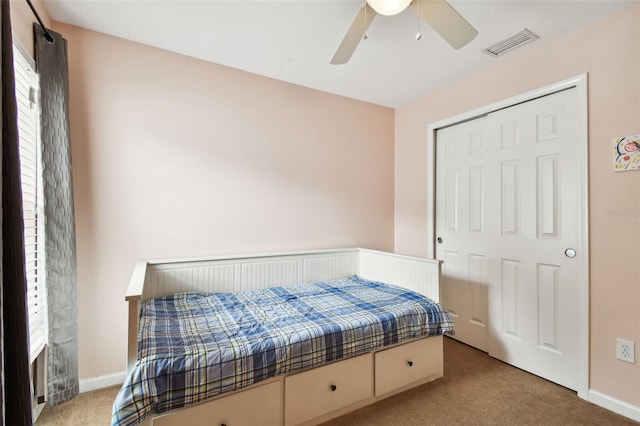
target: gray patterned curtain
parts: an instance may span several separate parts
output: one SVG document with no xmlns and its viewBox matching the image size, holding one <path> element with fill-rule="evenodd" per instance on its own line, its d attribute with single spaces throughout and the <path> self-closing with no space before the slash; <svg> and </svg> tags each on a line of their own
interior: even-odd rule
<svg viewBox="0 0 640 426">
<path fill-rule="evenodd" d="M 76 247 L 68 113 L 68 70 L 66 41 L 60 34 L 48 29 L 55 41 L 48 42 L 41 26 L 34 23 L 34 35 L 36 47 L 36 64 L 40 78 L 41 98 L 41 136 L 42 140 L 44 225 L 45 243 L 45 266 L 48 306 L 49 338 L 48 363 L 48 404 L 53 406 L 66 401 L 77 395 L 79 390 L 78 375 L 77 296 Z"/>
<path fill-rule="evenodd" d="M 27 304 L 27 284 L 25 270 L 21 181 L 17 113 L 15 90 L 15 77 L 13 63 L 13 47 L 9 1 L 1 1 L 2 99 L 2 265 L 2 299 L 0 315 L 2 326 L 1 340 L 2 366 L 2 425 L 32 425 L 32 416 L 29 363 L 29 348 Z"/>
</svg>

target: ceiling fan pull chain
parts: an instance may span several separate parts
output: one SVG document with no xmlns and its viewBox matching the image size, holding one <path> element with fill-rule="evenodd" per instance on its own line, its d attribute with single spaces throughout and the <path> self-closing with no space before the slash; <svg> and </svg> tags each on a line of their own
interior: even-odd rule
<svg viewBox="0 0 640 426">
<path fill-rule="evenodd" d="M 365 0 L 364 5 L 364 13 L 363 32 L 362 39 L 364 40 L 368 39 L 368 36 L 366 31 L 367 25 L 367 4 L 366 0 Z"/>
<path fill-rule="evenodd" d="M 421 19 L 420 14 L 420 0 L 416 0 L 417 2 L 417 18 L 418 16 L 417 25 L 417 32 L 414 39 L 419 40 L 423 37 L 422 36 L 420 32 L 420 23 Z"/>
</svg>

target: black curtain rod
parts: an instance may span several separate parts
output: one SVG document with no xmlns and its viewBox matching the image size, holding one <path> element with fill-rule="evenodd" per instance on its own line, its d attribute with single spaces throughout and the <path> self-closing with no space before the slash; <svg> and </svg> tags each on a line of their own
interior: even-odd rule
<svg viewBox="0 0 640 426">
<path fill-rule="evenodd" d="M 46 39 L 49 43 L 53 43 L 54 42 L 54 38 L 53 37 L 46 27 L 35 8 L 31 1 L 32 0 L 26 0 L 33 13 L 38 21 L 44 32 L 45 37 Z"/>
</svg>

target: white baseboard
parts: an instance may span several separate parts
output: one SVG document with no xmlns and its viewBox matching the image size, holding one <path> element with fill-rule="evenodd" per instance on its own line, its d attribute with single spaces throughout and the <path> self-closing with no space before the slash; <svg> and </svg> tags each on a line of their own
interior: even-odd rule
<svg viewBox="0 0 640 426">
<path fill-rule="evenodd" d="M 636 421 L 640 421 L 640 407 L 631 404 L 594 390 L 590 389 L 588 395 L 588 401 L 602 407 Z"/>
<path fill-rule="evenodd" d="M 79 392 L 83 393 L 100 389 L 117 385 L 121 385 L 124 381 L 126 377 L 126 372 L 122 371 L 105 375 L 79 380 Z"/>
</svg>

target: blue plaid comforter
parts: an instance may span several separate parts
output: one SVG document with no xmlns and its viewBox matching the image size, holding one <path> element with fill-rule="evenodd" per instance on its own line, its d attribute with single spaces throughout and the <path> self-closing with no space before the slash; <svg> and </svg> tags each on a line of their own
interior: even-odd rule
<svg viewBox="0 0 640 426">
<path fill-rule="evenodd" d="M 419 294 L 399 287 L 353 277 L 333 281 L 254 290 L 236 293 L 182 293 L 147 301 L 142 304 L 138 342 L 138 360 L 119 392 L 113 407 L 112 426 L 136 425 L 151 412 L 161 412 L 190 405 L 214 396 L 250 385 L 274 376 L 303 370 L 333 361 L 358 355 L 409 339 L 453 333 L 453 323 L 444 307 Z"/>
</svg>

